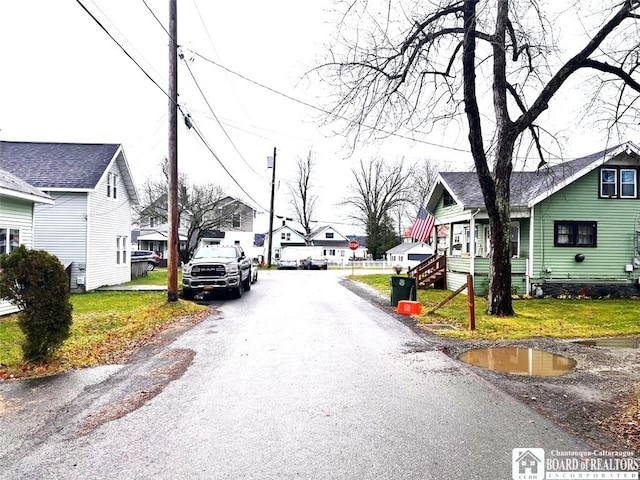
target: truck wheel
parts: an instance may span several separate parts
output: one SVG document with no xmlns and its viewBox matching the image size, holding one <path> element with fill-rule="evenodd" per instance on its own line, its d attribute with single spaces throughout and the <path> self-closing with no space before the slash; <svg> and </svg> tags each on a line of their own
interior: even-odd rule
<svg viewBox="0 0 640 480">
<path fill-rule="evenodd" d="M 245 291 L 249 291 L 251 288 L 251 276 L 252 275 L 248 274 L 246 280 L 243 281 L 243 287 Z"/>
<path fill-rule="evenodd" d="M 243 287 L 241 282 L 233 291 L 233 297 L 236 298 L 241 298 L 243 293 Z"/>
</svg>

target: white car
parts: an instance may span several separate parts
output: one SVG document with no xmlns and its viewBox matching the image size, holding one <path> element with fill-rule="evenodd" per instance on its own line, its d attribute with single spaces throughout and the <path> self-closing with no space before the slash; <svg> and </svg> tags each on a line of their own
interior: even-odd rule
<svg viewBox="0 0 640 480">
<path fill-rule="evenodd" d="M 294 259 L 281 259 L 278 261 L 278 265 L 277 267 L 279 270 L 284 269 L 297 269 L 298 267 L 298 261 Z"/>
</svg>

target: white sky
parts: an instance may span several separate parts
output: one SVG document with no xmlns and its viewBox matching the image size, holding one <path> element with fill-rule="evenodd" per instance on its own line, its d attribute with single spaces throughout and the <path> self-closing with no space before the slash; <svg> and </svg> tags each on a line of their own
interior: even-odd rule
<svg viewBox="0 0 640 480">
<path fill-rule="evenodd" d="M 157 175 L 159 161 L 167 155 L 167 123 L 168 99 L 73 0 L 0 0 L 0 46 L 4 68 L 0 80 L 0 136 L 3 140 L 122 143 L 138 186 L 150 176 Z M 264 212 L 259 218 L 265 229 L 268 216 L 271 171 L 266 168 L 266 158 L 277 147 L 277 175 L 279 183 L 275 214 L 291 216 L 286 181 L 295 178 L 295 160 L 313 150 L 316 163 L 314 182 L 319 200 L 316 218 L 322 223 L 335 223 L 344 234 L 358 233 L 354 227 L 345 224 L 348 210 L 335 205 L 348 195 L 352 166 L 362 158 L 381 156 L 389 160 L 434 158 L 443 162 L 462 161 L 464 156 L 454 151 L 399 139 L 359 146 L 351 157 L 342 137 L 318 125 L 319 112 L 246 81 L 196 56 L 189 65 L 212 108 L 231 138 L 235 148 L 216 123 L 184 64 L 180 62 L 179 103 L 190 113 L 221 161 Z M 190 49 L 249 78 L 302 101 L 324 108 L 327 91 L 302 79 L 304 72 L 316 65 L 324 53 L 337 16 L 332 0 L 235 0 L 231 1 L 179 0 L 178 5 L 178 42 L 188 57 Z M 167 88 L 168 37 L 141 0 L 82 0 L 89 9 L 166 92 Z M 193 182 L 210 182 L 223 185 L 230 194 L 249 201 L 204 146 L 181 122 L 179 128 L 179 169 L 187 173 Z M 586 137 L 574 136 L 567 150 L 575 156 L 598 150 L 600 145 L 587 146 Z M 169 0 L 145 0 L 166 27 Z M 467 148 L 465 135 L 454 140 L 456 147 Z M 446 143 L 442 138 L 434 137 L 429 142 Z"/>
</svg>

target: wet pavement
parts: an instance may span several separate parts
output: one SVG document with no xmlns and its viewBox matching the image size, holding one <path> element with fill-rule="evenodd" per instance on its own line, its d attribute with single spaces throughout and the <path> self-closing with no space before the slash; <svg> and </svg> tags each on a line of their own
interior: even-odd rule
<svg viewBox="0 0 640 480">
<path fill-rule="evenodd" d="M 93 369 L 43 380 L 0 383 L 0 477 L 8 479 L 37 478 L 76 479 L 207 479 L 216 478 L 402 479 L 512 479 L 512 449 L 533 447 L 561 450 L 587 448 L 582 442 L 479 377 L 470 366 L 445 356 L 425 336 L 416 334 L 387 309 L 378 308 L 342 286 L 341 274 L 330 271 L 261 271 L 259 281 L 240 299 L 213 298 L 209 302 L 217 312 L 167 345 L 151 349 L 131 364 Z"/>
</svg>

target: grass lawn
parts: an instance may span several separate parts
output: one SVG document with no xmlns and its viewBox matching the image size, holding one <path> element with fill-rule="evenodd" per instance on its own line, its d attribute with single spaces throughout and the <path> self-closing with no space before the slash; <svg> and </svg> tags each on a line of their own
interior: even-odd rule
<svg viewBox="0 0 640 480">
<path fill-rule="evenodd" d="M 71 294 L 71 301 L 74 307 L 71 336 L 59 350 L 43 364 L 24 364 L 21 360 L 21 344 L 24 337 L 17 324 L 17 315 L 0 317 L 0 379 L 10 377 L 41 376 L 94 365 L 123 362 L 131 351 L 148 340 L 151 336 L 182 317 L 202 315 L 207 308 L 191 302 L 180 301 L 173 303 L 167 302 L 167 292 L 92 292 L 85 294 Z M 166 272 L 164 278 L 166 283 Z"/>
<path fill-rule="evenodd" d="M 457 296 L 443 307 L 430 314 L 429 310 L 450 295 L 450 291 L 432 289 L 418 290 L 418 300 L 422 306 L 422 312 L 417 318 L 419 325 L 436 324 L 448 324 L 456 326 L 458 330 L 437 330 L 439 335 L 468 339 L 483 339 L 496 340 L 519 339 L 537 337 L 574 338 L 591 338 L 640 334 L 640 301 L 631 299 L 609 299 L 595 300 L 573 299 L 520 299 L 514 300 L 515 317 L 495 317 L 486 314 L 487 301 L 481 297 L 475 297 L 476 331 L 468 330 L 468 308 L 467 295 L 463 293 Z M 389 274 L 351 275 L 351 279 L 371 286 L 390 297 L 391 291 Z"/>
<path fill-rule="evenodd" d="M 156 268 L 152 271 L 147 272 L 147 276 L 136 279 L 131 281 L 126 284 L 129 285 L 167 285 L 167 268 Z M 181 288 L 182 282 L 182 268 L 178 268 L 178 287 Z"/>
</svg>

